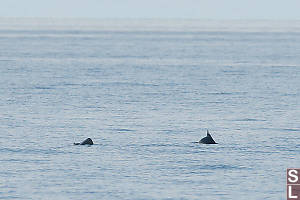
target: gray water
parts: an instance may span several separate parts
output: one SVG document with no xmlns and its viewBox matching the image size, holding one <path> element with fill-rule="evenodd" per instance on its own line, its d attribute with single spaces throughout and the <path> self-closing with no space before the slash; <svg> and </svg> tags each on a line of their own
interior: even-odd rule
<svg viewBox="0 0 300 200">
<path fill-rule="evenodd" d="M 0 199 L 190 199 L 286 199 L 286 168 L 300 166 L 300 21 L 241 21 L 111 20 L 74 20 L 0 19 Z M 195 143 L 205 136 L 208 128 L 218 145 L 206 145 Z M 96 145 L 90 146 L 74 146 L 73 142 L 79 142 L 90 136 Z"/>
</svg>

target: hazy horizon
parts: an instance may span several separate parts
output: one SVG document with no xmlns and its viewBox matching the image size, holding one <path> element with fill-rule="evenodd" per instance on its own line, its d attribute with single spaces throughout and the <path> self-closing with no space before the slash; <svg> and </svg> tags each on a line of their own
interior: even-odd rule
<svg viewBox="0 0 300 200">
<path fill-rule="evenodd" d="M 188 19 L 223 20 L 236 20 L 240 19 L 257 20 L 300 20 L 300 14 L 298 11 L 300 6 L 300 2 L 295 0 L 291 0 L 287 2 L 276 0 L 278 1 L 264 0 L 266 1 L 252 0 L 237 1 L 235 0 L 220 1 L 214 0 L 188 0 L 184 1 L 174 0 L 164 0 L 160 1 L 156 0 L 150 2 L 146 1 L 130 0 L 125 0 L 121 2 L 117 2 L 105 0 L 95 1 L 97 0 L 88 0 L 84 1 L 76 0 L 66 0 L 62 1 L 54 0 L 51 1 L 47 0 L 43 1 L 31 0 L 24 1 L 10 0 L 2 0 L 0 10 L 0 17 L 15 18 L 77 18 L 100 19 Z"/>
<path fill-rule="evenodd" d="M 195 32 L 212 31 L 233 32 L 231 31 L 244 32 L 289 32 L 300 33 L 300 21 L 280 20 L 213 20 L 191 19 L 182 19 L 178 20 L 174 19 L 99 19 L 77 18 L 0 18 L 0 30 L 44 30 L 84 30 L 89 31 L 87 30 L 116 31 L 176 31 L 174 32 L 183 31 Z"/>
</svg>

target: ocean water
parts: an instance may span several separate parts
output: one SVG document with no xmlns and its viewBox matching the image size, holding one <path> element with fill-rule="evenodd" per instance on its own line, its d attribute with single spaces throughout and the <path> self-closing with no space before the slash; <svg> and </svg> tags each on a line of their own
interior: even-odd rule
<svg viewBox="0 0 300 200">
<path fill-rule="evenodd" d="M 286 167 L 300 167 L 300 21 L 215 21 L 185 20 L 102 20 L 0 19 L 0 199 L 122 199 L 126 200 L 157 199 L 217 199 L 221 200 L 244 199 L 286 199 Z M 205 136 L 207 128 L 219 145 L 206 145 L 195 143 Z M 90 136 L 96 145 L 90 146 L 74 146 L 73 142 L 79 142 Z"/>
</svg>

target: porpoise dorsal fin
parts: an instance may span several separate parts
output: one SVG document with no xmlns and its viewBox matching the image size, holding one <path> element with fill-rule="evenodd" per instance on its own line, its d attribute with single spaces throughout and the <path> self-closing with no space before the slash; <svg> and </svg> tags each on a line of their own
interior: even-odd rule
<svg viewBox="0 0 300 200">
<path fill-rule="evenodd" d="M 207 128 L 207 137 L 211 137 L 211 134 L 210 136 L 209 132 Z"/>
<path fill-rule="evenodd" d="M 199 141 L 199 143 L 208 144 L 217 144 L 209 133 L 208 129 L 207 132 L 207 136 L 203 138 Z"/>
</svg>

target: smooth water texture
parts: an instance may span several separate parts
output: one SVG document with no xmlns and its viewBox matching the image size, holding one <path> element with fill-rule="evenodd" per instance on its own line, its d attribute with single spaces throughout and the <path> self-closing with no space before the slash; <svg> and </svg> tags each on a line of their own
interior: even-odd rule
<svg viewBox="0 0 300 200">
<path fill-rule="evenodd" d="M 74 20 L 0 19 L 0 199 L 122 199 L 126 200 L 151 199 L 229 199 L 286 199 L 286 167 L 300 168 L 300 21 L 236 21 L 116 20 Z M 206 135 L 208 128 L 218 145 L 207 145 L 195 143 Z M 80 142 L 89 136 L 96 144 L 92 146 L 74 146 L 73 142 Z"/>
</svg>

